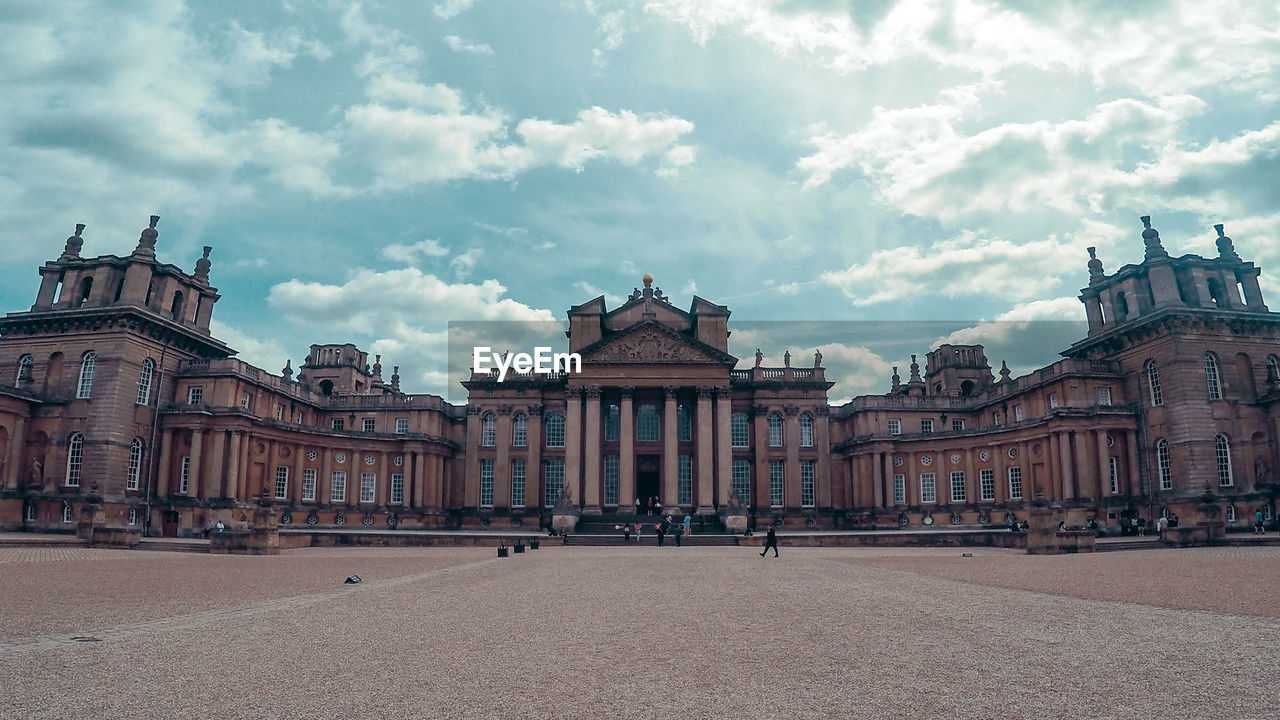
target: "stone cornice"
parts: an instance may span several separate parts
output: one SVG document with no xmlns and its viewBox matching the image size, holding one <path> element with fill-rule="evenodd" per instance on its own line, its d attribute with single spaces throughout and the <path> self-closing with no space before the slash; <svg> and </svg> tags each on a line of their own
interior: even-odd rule
<svg viewBox="0 0 1280 720">
<path fill-rule="evenodd" d="M 61 309 L 9 313 L 0 319 L 0 334 L 7 336 L 19 335 L 34 336 L 80 332 L 99 332 L 105 329 L 115 329 L 140 334 L 197 357 L 220 358 L 234 354 L 234 350 L 210 335 L 161 317 L 148 308 L 125 304 L 118 304 L 105 307 L 91 307 L 67 310 Z"/>
</svg>

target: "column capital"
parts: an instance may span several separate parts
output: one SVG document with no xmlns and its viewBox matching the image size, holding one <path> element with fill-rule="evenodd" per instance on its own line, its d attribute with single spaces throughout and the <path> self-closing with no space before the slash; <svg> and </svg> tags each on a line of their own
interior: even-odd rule
<svg viewBox="0 0 1280 720">
<path fill-rule="evenodd" d="M 750 412 L 753 417 L 760 417 L 767 416 L 771 410 L 767 405 L 753 405 Z"/>
<path fill-rule="evenodd" d="M 544 406 L 539 403 L 535 404 L 529 404 L 527 407 L 528 414 L 531 416 L 541 416 L 544 411 Z"/>
<path fill-rule="evenodd" d="M 714 388 L 707 386 L 709 387 L 697 387 L 697 395 L 700 399 L 703 398 L 710 398 L 713 394 Z"/>
<path fill-rule="evenodd" d="M 468 404 L 466 407 L 466 414 L 470 416 L 471 415 L 479 415 L 482 409 L 478 405 Z"/>
<path fill-rule="evenodd" d="M 595 399 L 600 397 L 601 393 L 601 386 L 597 385 L 592 385 L 583 387 L 583 390 L 589 399 Z"/>
<path fill-rule="evenodd" d="M 672 385 L 668 385 L 663 387 L 665 398 L 670 399 L 674 399 L 679 391 L 679 387 Z"/>
<path fill-rule="evenodd" d="M 732 398 L 732 390 L 730 386 L 726 385 L 722 385 L 714 387 L 714 391 L 717 397 Z"/>
<path fill-rule="evenodd" d="M 512 413 L 513 407 L 511 404 L 500 404 L 498 407 L 498 415 L 509 415 Z"/>
<path fill-rule="evenodd" d="M 583 388 L 579 386 L 568 386 L 565 390 L 566 398 L 578 399 L 582 396 Z"/>
<path fill-rule="evenodd" d="M 817 416 L 829 416 L 830 412 L 830 406 L 827 404 L 822 404 L 815 407 L 814 411 Z"/>
<path fill-rule="evenodd" d="M 795 416 L 799 414 L 800 410 L 799 406 L 789 404 L 784 406 L 784 411 L 787 416 L 791 417 Z"/>
</svg>

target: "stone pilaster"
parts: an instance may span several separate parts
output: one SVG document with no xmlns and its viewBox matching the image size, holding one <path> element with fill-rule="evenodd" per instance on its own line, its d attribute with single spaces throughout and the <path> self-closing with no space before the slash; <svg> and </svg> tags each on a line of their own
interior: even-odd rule
<svg viewBox="0 0 1280 720">
<path fill-rule="evenodd" d="M 732 475 L 732 451 L 730 443 L 732 400 L 732 392 L 730 387 L 721 387 L 716 389 L 715 406 L 715 445 L 716 457 L 717 505 L 721 507 L 728 506 Z"/>
<path fill-rule="evenodd" d="M 660 495 L 664 507 L 673 508 L 678 506 L 678 446 L 677 387 L 669 386 L 664 388 L 665 397 L 663 419 L 663 445 L 661 483 L 662 489 Z M 646 504 L 646 498 L 641 498 L 641 505 Z"/>
<path fill-rule="evenodd" d="M 636 508 L 635 502 L 636 498 L 635 473 L 633 388 L 624 386 L 621 391 L 619 440 L 620 444 L 619 471 L 619 511 L 623 513 L 634 513 Z"/>
<path fill-rule="evenodd" d="M 583 497 L 585 514 L 601 514 L 601 441 L 601 410 L 600 389 L 597 385 L 585 388 L 586 403 L 585 418 L 584 471 L 584 493 Z"/>
<path fill-rule="evenodd" d="M 714 466 L 712 402 L 712 388 L 700 386 L 697 390 L 697 402 L 695 436 L 696 446 L 696 487 L 695 500 L 697 504 L 696 514 L 714 514 Z"/>
<path fill-rule="evenodd" d="M 574 505 L 580 504 L 583 498 L 581 469 L 582 459 L 582 437 L 581 388 L 571 387 L 566 390 L 566 424 L 564 482 L 570 493 Z"/>
</svg>

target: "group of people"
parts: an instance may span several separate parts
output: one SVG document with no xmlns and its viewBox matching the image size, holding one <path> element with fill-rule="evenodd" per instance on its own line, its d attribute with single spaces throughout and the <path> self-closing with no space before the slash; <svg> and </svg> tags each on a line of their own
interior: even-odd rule
<svg viewBox="0 0 1280 720">
<path fill-rule="evenodd" d="M 672 517 L 669 513 L 658 523 L 653 524 L 656 533 L 658 546 L 663 546 L 668 535 L 672 536 L 677 546 L 681 546 L 682 536 L 691 533 L 692 517 L 686 513 L 682 522 L 674 522 Z M 625 543 L 629 543 L 633 531 L 635 535 L 637 544 L 641 543 L 644 524 L 638 521 L 634 523 L 629 522 L 621 526 Z"/>
<path fill-rule="evenodd" d="M 1165 530 L 1169 528 L 1177 528 L 1179 523 L 1178 515 L 1171 513 L 1162 516 L 1156 520 L 1156 527 L 1158 535 L 1162 537 Z M 1145 526 L 1145 521 L 1142 521 L 1140 527 Z"/>
<path fill-rule="evenodd" d="M 641 498 L 637 497 L 635 502 L 636 508 L 636 513 L 638 516 L 642 506 L 646 511 L 646 515 L 651 516 L 656 515 L 661 515 L 662 507 L 659 497 L 651 496 L 643 504 Z"/>
</svg>

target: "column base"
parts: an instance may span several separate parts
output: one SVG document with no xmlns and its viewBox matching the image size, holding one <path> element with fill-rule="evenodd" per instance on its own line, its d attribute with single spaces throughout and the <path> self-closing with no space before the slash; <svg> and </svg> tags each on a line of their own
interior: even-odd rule
<svg viewBox="0 0 1280 720">
<path fill-rule="evenodd" d="M 619 506 L 616 512 L 620 515 L 630 515 L 632 516 L 636 514 L 636 508 L 632 505 L 623 504 Z"/>
<path fill-rule="evenodd" d="M 582 515 L 602 515 L 603 513 L 601 506 L 585 506 L 582 510 Z"/>
<path fill-rule="evenodd" d="M 699 506 L 692 514 L 701 516 L 704 515 L 715 515 L 716 513 L 715 509 L 711 506 Z"/>
</svg>

